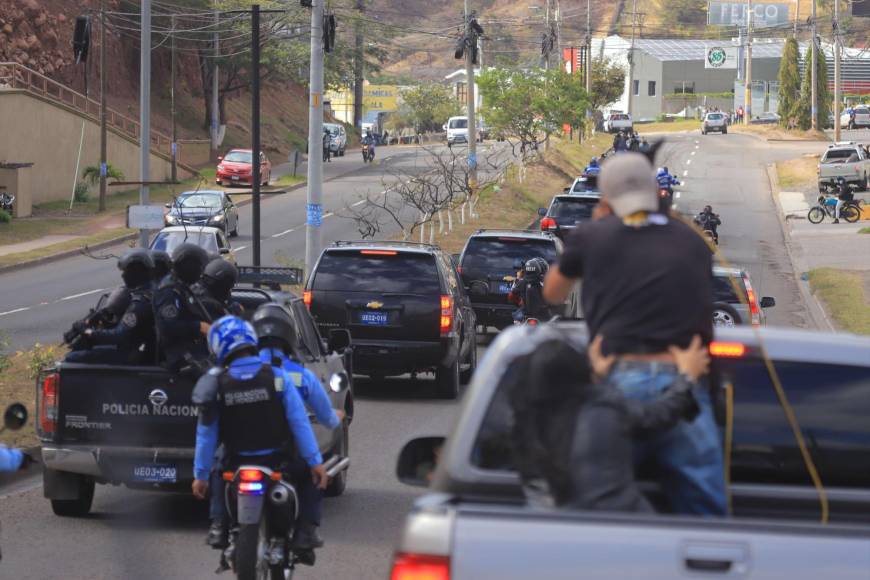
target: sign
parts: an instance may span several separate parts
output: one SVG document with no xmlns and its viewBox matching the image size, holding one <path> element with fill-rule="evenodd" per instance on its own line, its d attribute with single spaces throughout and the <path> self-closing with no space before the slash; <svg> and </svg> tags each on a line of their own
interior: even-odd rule
<svg viewBox="0 0 870 580">
<path fill-rule="evenodd" d="M 392 85 L 366 85 L 363 90 L 363 105 L 365 111 L 388 112 L 394 112 L 399 110 L 399 104 L 398 100 L 399 90 L 398 86 Z"/>
<path fill-rule="evenodd" d="M 748 2 L 726 2 L 715 0 L 710 0 L 708 6 L 708 25 L 721 26 L 747 26 Z M 761 28 L 786 24 L 790 22 L 789 13 L 789 3 L 783 3 L 762 2 L 752 4 L 752 27 Z"/>
<path fill-rule="evenodd" d="M 158 230 L 164 227 L 164 208 L 159 206 L 143 205 L 132 205 L 127 207 L 127 227 L 135 229 Z"/>
<path fill-rule="evenodd" d="M 857 17 L 870 17 L 870 2 L 866 1 L 860 1 L 854 0 L 851 2 L 852 8 L 852 16 Z"/>
<path fill-rule="evenodd" d="M 322 204 L 307 204 L 307 224 L 313 227 L 320 227 L 322 224 Z"/>
<path fill-rule="evenodd" d="M 738 47 L 715 44 L 717 45 L 705 45 L 705 69 L 736 69 L 738 64 Z"/>
</svg>

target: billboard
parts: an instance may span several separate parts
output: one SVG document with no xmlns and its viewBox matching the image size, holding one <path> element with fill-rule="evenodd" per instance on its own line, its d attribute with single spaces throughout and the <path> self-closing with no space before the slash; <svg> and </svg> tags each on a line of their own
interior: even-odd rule
<svg viewBox="0 0 870 580">
<path fill-rule="evenodd" d="M 398 100 L 399 92 L 399 87 L 394 85 L 366 85 L 363 90 L 364 94 L 363 99 L 363 105 L 366 112 L 372 111 L 383 112 L 394 112 L 399 110 L 399 104 Z"/>
<path fill-rule="evenodd" d="M 716 45 L 705 45 L 705 69 L 737 69 L 738 63 L 738 47 L 730 45 L 714 44 Z"/>
<path fill-rule="evenodd" d="M 854 0 L 851 2 L 852 8 L 852 16 L 859 17 L 870 17 L 870 1 L 866 0 Z"/>
<path fill-rule="evenodd" d="M 726 2 L 715 0 L 710 0 L 708 7 L 708 24 L 716 26 L 746 26 L 747 21 L 748 3 L 744 2 Z M 758 2 L 752 4 L 752 27 L 760 28 L 786 24 L 790 21 L 789 14 L 789 3 Z"/>
</svg>

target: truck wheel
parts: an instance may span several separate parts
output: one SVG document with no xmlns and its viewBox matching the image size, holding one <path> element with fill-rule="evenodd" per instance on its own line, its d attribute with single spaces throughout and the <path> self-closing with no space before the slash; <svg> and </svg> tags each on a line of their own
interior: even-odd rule
<svg viewBox="0 0 870 580">
<path fill-rule="evenodd" d="M 440 365 L 436 370 L 435 376 L 438 392 L 441 397 L 447 399 L 454 399 L 458 397 L 460 382 L 460 361 L 458 355 L 453 363 L 445 367 Z"/>
<path fill-rule="evenodd" d="M 343 494 L 346 488 L 347 483 L 348 469 L 345 469 L 335 476 L 329 483 L 324 493 L 326 497 L 337 497 Z M 339 442 L 334 450 L 334 454 L 341 457 L 349 457 L 349 423 L 346 418 L 342 423 L 343 432 Z"/>
<path fill-rule="evenodd" d="M 91 478 L 84 476 L 77 476 L 78 482 L 77 498 L 73 499 L 51 499 L 52 510 L 56 515 L 64 517 L 84 517 L 91 511 L 95 488 L 95 481 Z"/>
<path fill-rule="evenodd" d="M 726 303 L 718 302 L 714 304 L 713 313 L 713 327 L 731 327 L 739 325 L 742 323 L 741 317 L 733 307 Z"/>
<path fill-rule="evenodd" d="M 471 346 L 471 351 L 467 361 L 468 367 L 460 372 L 460 379 L 463 384 L 468 384 L 471 380 L 477 365 L 477 343 L 476 338 Z"/>
</svg>

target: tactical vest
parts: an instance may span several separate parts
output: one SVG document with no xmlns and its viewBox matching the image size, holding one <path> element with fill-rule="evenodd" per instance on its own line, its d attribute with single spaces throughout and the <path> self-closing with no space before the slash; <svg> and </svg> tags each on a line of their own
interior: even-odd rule
<svg viewBox="0 0 870 580">
<path fill-rule="evenodd" d="M 271 366 L 265 363 L 253 378 L 246 380 L 236 379 L 227 372 L 222 373 L 218 379 L 219 439 L 226 447 L 229 454 L 253 452 L 268 449 L 290 449 L 293 439 L 287 420 L 283 403 L 275 387 L 275 377 Z"/>
</svg>

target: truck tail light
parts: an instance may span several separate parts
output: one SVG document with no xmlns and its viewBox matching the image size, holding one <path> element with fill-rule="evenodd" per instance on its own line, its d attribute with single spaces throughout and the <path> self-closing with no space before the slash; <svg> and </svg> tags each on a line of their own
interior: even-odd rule
<svg viewBox="0 0 870 580">
<path fill-rule="evenodd" d="M 446 336 L 452 330 L 453 322 L 453 298 L 448 295 L 442 295 L 440 299 L 440 336 Z"/>
<path fill-rule="evenodd" d="M 715 357 L 730 358 L 738 358 L 743 357 L 746 353 L 746 347 L 743 343 L 735 342 L 719 342 L 715 341 L 710 344 L 709 349 L 710 354 Z"/>
<path fill-rule="evenodd" d="M 556 220 L 550 217 L 544 217 L 541 221 L 541 230 L 555 229 L 557 226 Z"/>
<path fill-rule="evenodd" d="M 449 557 L 400 553 L 396 555 L 391 574 L 391 580 L 450 580 L 450 562 Z"/>
<path fill-rule="evenodd" d="M 747 301 L 750 309 L 751 317 L 751 321 L 753 325 L 760 325 L 760 310 L 756 295 L 752 287 L 748 278 L 743 278 L 746 287 L 747 297 Z"/>
<path fill-rule="evenodd" d="M 312 302 L 312 291 L 308 290 L 303 292 L 303 303 L 304 303 L 306 307 L 310 309 Z"/>
<path fill-rule="evenodd" d="M 60 383 L 60 377 L 58 373 L 51 373 L 43 379 L 40 396 L 39 409 L 39 417 L 40 429 L 43 434 L 53 434 L 56 432 L 58 411 L 58 394 Z"/>
</svg>

